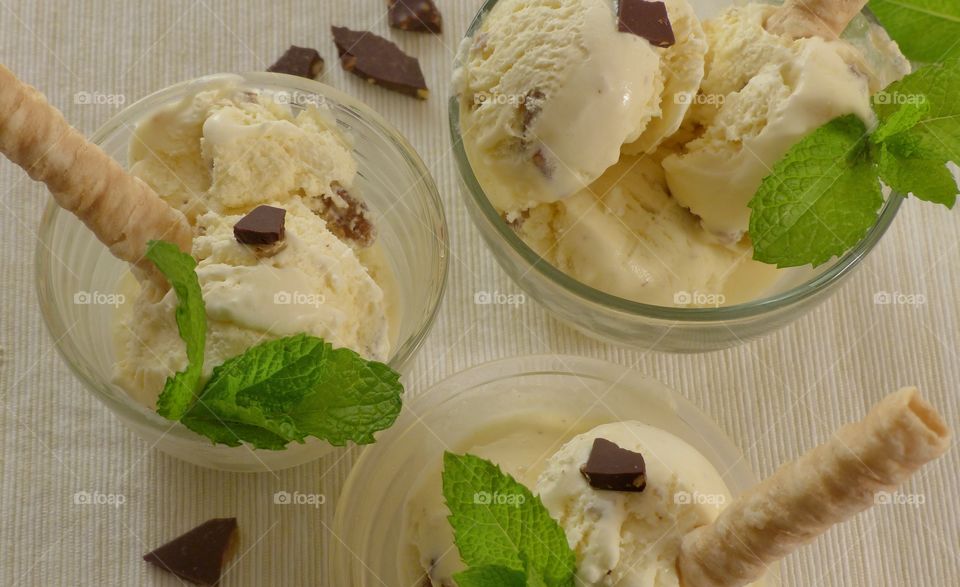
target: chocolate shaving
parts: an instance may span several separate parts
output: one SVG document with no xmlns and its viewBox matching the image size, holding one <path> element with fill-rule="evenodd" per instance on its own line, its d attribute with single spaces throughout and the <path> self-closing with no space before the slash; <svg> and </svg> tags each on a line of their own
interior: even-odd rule
<svg viewBox="0 0 960 587">
<path fill-rule="evenodd" d="M 361 247 L 369 247 L 375 242 L 376 238 L 375 228 L 369 217 L 369 209 L 364 201 L 355 197 L 339 184 L 335 183 L 331 185 L 337 197 L 330 194 L 323 194 L 314 200 L 319 204 L 312 206 L 313 210 L 326 221 L 327 227 L 332 233 L 342 240 L 350 241 Z"/>
<path fill-rule="evenodd" d="M 316 50 L 311 48 L 305 48 L 291 45 L 289 49 L 271 66 L 266 70 L 270 72 L 283 73 L 312 79 L 321 74 L 324 68 L 324 60 Z"/>
<path fill-rule="evenodd" d="M 218 584 L 225 561 L 231 556 L 238 539 L 238 526 L 236 518 L 221 518 L 208 521 L 143 556 L 144 560 L 184 580 L 200 585 L 214 586 Z"/>
<path fill-rule="evenodd" d="M 672 46 L 676 43 L 675 34 L 672 27 L 665 4 L 659 1 L 655 2 L 644 0 L 620 0 L 618 15 L 618 28 L 620 32 L 632 33 L 645 39 L 655 46 L 663 48 Z"/>
<path fill-rule="evenodd" d="M 406 54 L 395 44 L 370 32 L 353 31 L 346 28 L 333 26 L 332 29 L 335 43 L 337 47 L 343 69 L 364 79 L 369 83 L 394 91 L 421 99 L 427 99 L 429 92 L 418 60 Z"/>
<path fill-rule="evenodd" d="M 404 31 L 421 32 L 431 32 L 437 34 L 442 33 L 442 16 L 433 0 L 389 0 L 389 16 L 390 26 Z"/>
</svg>

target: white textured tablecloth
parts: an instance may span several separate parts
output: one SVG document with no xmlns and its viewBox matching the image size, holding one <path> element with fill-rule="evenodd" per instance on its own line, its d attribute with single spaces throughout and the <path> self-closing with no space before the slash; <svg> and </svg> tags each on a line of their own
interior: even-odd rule
<svg viewBox="0 0 960 587">
<path fill-rule="evenodd" d="M 413 394 L 459 370 L 493 359 L 532 353 L 564 353 L 609 359 L 651 373 L 702 407 L 735 440 L 754 469 L 764 475 L 824 439 L 887 392 L 905 384 L 918 384 L 957 426 L 959 373 L 957 293 L 960 289 L 959 215 L 913 201 L 907 204 L 884 241 L 842 291 L 817 311 L 771 337 L 733 350 L 696 356 L 627 351 L 594 342 L 552 319 L 533 303 L 517 308 L 473 305 L 475 291 L 516 292 L 475 232 L 460 201 L 447 137 L 445 99 L 454 50 L 482 0 L 440 0 L 447 26 L 443 38 L 390 31 L 382 0 L 231 1 L 209 0 L 0 0 L 0 61 L 46 93 L 76 126 L 89 134 L 118 110 L 115 106 L 76 104 L 76 93 L 125 95 L 127 103 L 172 83 L 210 73 L 265 69 L 290 43 L 317 47 L 328 61 L 327 82 L 364 100 L 406 134 L 432 170 L 444 199 L 452 236 L 451 281 L 438 321 L 406 381 Z M 6 161 L 0 162 L 0 416 L 3 420 L 0 453 L 0 583 L 7 585 L 176 585 L 180 583 L 139 561 L 144 552 L 209 517 L 238 515 L 244 536 L 242 556 L 226 575 L 223 585 L 332 585 L 326 574 L 333 507 L 357 451 L 340 452 L 308 466 L 278 474 L 234 475 L 195 468 L 150 449 L 80 386 L 60 360 L 41 321 L 33 282 L 35 235 L 47 194 Z M 785 561 L 784 574 L 788 586 L 960 586 L 960 451 L 955 451 L 902 488 L 926 503 L 876 507 Z M 426 104 L 370 86 L 340 70 L 328 28 L 333 24 L 376 31 L 419 57 L 434 94 Z M 328 503 L 320 508 L 273 505 L 272 494 L 278 490 L 325 493 Z M 74 505 L 73 496 L 78 490 L 123 495 L 121 507 Z M 875 305 L 876 292 L 918 294 L 926 300 L 921 305 Z"/>
</svg>

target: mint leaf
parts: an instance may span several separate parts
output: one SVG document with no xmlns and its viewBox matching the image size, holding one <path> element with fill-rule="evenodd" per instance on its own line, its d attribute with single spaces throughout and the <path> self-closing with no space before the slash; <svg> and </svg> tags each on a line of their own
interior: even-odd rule
<svg viewBox="0 0 960 587">
<path fill-rule="evenodd" d="M 871 160 L 866 127 L 858 117 L 850 115 L 832 121 L 801 140 L 773 169 L 749 204 L 751 209 L 750 232 L 754 247 L 754 259 L 783 267 L 821 264 L 848 251 L 863 237 L 875 222 L 883 200 L 876 167 Z"/>
<path fill-rule="evenodd" d="M 491 565 L 472 567 L 453 576 L 458 587 L 529 587 L 525 572 L 512 569 L 503 566 Z"/>
<path fill-rule="evenodd" d="M 469 568 L 465 571 L 455 574 L 454 578 L 458 587 L 550 587 L 545 581 L 541 573 L 534 567 L 525 554 L 521 552 L 520 558 L 524 565 L 524 572 L 502 566 L 490 565 Z"/>
<path fill-rule="evenodd" d="M 951 59 L 944 62 L 924 67 L 893 84 L 874 98 L 874 107 L 882 125 L 895 116 L 896 117 L 905 104 L 923 101 L 929 104 L 915 126 L 905 132 L 912 136 L 922 136 L 933 143 L 937 143 L 950 160 L 960 161 L 960 101 L 956 100 L 960 92 L 960 59 Z"/>
<path fill-rule="evenodd" d="M 879 144 L 892 137 L 910 130 L 922 121 L 929 115 L 931 108 L 930 102 L 924 94 L 915 95 L 915 99 L 904 104 L 898 109 L 889 113 L 870 137 L 871 142 Z M 874 96 L 874 102 L 878 101 L 878 96 Z"/>
<path fill-rule="evenodd" d="M 315 384 L 315 392 L 290 408 L 291 418 L 301 431 L 309 435 L 324 439 L 336 446 L 343 446 L 349 441 L 358 444 L 370 444 L 374 442 L 374 433 L 392 426 L 401 410 L 403 388 L 399 381 L 399 374 L 383 363 L 363 360 L 355 351 L 344 348 L 330 350 L 329 344 L 323 375 Z"/>
<path fill-rule="evenodd" d="M 193 404 L 202 373 L 206 335 L 206 316 L 202 293 L 195 270 L 197 263 L 191 255 L 181 252 L 176 245 L 163 241 L 149 241 L 145 257 L 156 265 L 170 283 L 178 299 L 175 316 L 180 336 L 186 344 L 188 363 L 186 369 L 168 378 L 157 401 L 157 411 L 161 416 L 173 420 L 179 420 Z"/>
<path fill-rule="evenodd" d="M 946 166 L 947 162 L 935 152 L 924 148 L 921 142 L 905 137 L 897 136 L 882 144 L 878 167 L 881 179 L 894 190 L 903 194 L 911 194 L 920 199 L 953 208 L 958 194 L 957 180 Z"/>
<path fill-rule="evenodd" d="M 929 63 L 960 56 L 960 4 L 955 0 L 871 0 L 869 6 L 884 27 L 898 44 L 905 55 L 912 60 Z"/>
<path fill-rule="evenodd" d="M 444 454 L 443 492 L 447 505 L 451 512 L 449 518 L 461 557 L 468 567 L 503 567 L 522 573 L 528 578 L 551 587 L 568 587 L 574 585 L 575 557 L 567 542 L 563 529 L 552 519 L 540 500 L 524 486 L 502 472 L 496 465 L 472 455 L 456 455 L 448 452 Z"/>
<path fill-rule="evenodd" d="M 186 426 L 218 443 L 234 446 L 246 441 L 257 448 L 278 450 L 291 441 L 303 442 L 307 436 L 315 436 L 339 447 L 350 441 L 360 444 L 373 443 L 375 433 L 392 425 L 400 412 L 403 389 L 397 373 L 384 364 L 365 360 L 350 349 L 335 349 L 321 339 L 303 334 L 259 344 L 215 368 L 197 403 L 182 420 Z"/>
<path fill-rule="evenodd" d="M 904 194 L 912 193 L 917 198 L 953 207 L 958 191 L 956 180 L 946 166 L 949 161 L 960 162 L 960 106 L 956 98 L 960 89 L 960 59 L 952 59 L 942 63 L 925 67 L 897 82 L 875 97 L 875 108 L 882 123 L 872 141 L 881 145 L 879 168 L 881 178 L 887 185 Z"/>
</svg>

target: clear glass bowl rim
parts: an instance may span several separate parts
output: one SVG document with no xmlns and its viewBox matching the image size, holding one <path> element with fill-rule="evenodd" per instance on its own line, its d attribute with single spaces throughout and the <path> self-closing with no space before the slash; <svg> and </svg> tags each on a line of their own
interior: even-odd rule
<svg viewBox="0 0 960 587">
<path fill-rule="evenodd" d="M 541 257 L 510 228 L 490 202 L 475 175 L 464 148 L 460 127 L 460 106 L 456 88 L 452 88 L 448 103 L 449 131 L 459 174 L 468 196 L 500 238 L 529 265 L 530 269 L 585 302 L 633 315 L 668 321 L 691 323 L 718 322 L 753 318 L 795 305 L 821 292 L 847 276 L 879 242 L 894 220 L 905 197 L 895 192 L 891 193 L 880 210 L 877 221 L 855 247 L 846 253 L 827 270 L 804 283 L 781 293 L 749 302 L 713 308 L 689 308 L 660 306 L 632 301 L 596 289 L 577 280 L 558 269 Z M 500 0 L 486 0 L 468 27 L 464 40 L 471 38 L 479 29 L 485 15 Z M 453 66 L 454 72 L 461 64 L 459 52 Z M 876 18 L 866 8 L 863 13 L 874 22 Z"/>
<path fill-rule="evenodd" d="M 430 332 L 437 318 L 448 283 L 449 267 L 449 231 L 444 207 L 434 179 L 417 152 L 402 134 L 369 106 L 337 89 L 310 79 L 284 74 L 268 72 L 247 72 L 238 74 L 228 73 L 211 74 L 179 82 L 146 95 L 110 118 L 89 137 L 89 141 L 98 145 L 110 134 L 156 109 L 195 84 L 208 82 L 226 77 L 241 78 L 249 85 L 282 87 L 331 98 L 336 102 L 357 112 L 359 116 L 387 138 L 402 147 L 401 154 L 424 182 L 424 192 L 429 198 L 429 205 L 437 211 L 441 226 L 438 283 L 432 294 L 431 310 L 414 333 L 399 345 L 387 364 L 399 371 L 417 352 Z M 166 428 L 165 434 L 199 441 L 203 438 L 178 423 L 166 421 L 154 412 L 143 409 L 132 399 L 125 396 L 119 399 L 102 388 L 104 384 L 64 350 L 60 342 L 67 329 L 54 308 L 55 304 L 47 298 L 49 268 L 52 252 L 47 248 L 48 235 L 58 214 L 68 214 L 50 197 L 43 213 L 37 233 L 37 246 L 34 252 L 36 290 L 43 321 L 60 357 L 74 375 L 100 399 L 116 410 L 142 424 L 155 428 L 159 426 Z"/>
</svg>

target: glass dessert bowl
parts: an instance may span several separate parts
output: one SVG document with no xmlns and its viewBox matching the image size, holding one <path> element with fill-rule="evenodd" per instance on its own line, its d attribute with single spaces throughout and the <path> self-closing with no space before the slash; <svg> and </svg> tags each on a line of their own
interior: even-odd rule
<svg viewBox="0 0 960 587">
<path fill-rule="evenodd" d="M 424 573 L 420 560 L 429 548 L 443 549 L 447 510 L 442 504 L 439 473 L 444 451 L 473 453 L 533 477 L 546 459 L 571 439 L 598 426 L 632 420 L 672 434 L 697 451 L 714 467 L 731 495 L 736 496 L 757 482 L 737 449 L 711 421 L 686 400 L 654 380 L 622 366 L 591 359 L 559 356 L 530 356 L 497 361 L 462 371 L 409 402 L 397 425 L 383 435 L 379 444 L 364 451 L 348 478 L 339 501 L 333 530 L 338 539 L 334 544 L 332 578 L 334 583 L 362 587 L 370 585 L 419 585 Z M 459 559 L 455 549 L 436 553 L 437 569 Z M 420 553 L 410 541 L 415 536 L 437 542 L 423 547 Z M 779 585 L 776 569 L 766 577 L 766 585 Z"/>
<path fill-rule="evenodd" d="M 467 60 L 474 59 L 486 67 L 492 33 L 482 28 L 486 17 L 503 0 L 488 0 L 471 25 L 456 65 L 454 95 L 449 100 L 449 129 L 461 180 L 461 190 L 470 216 L 501 266 L 522 289 L 558 319 L 595 338 L 621 345 L 689 353 L 727 348 L 767 334 L 800 317 L 825 300 L 850 276 L 890 227 L 904 199 L 898 193 L 887 195 L 875 223 L 851 250 L 815 268 L 810 266 L 782 270 L 749 261 L 760 268 L 760 273 L 739 273 L 742 263 L 719 273 L 733 285 L 731 289 L 702 289 L 693 287 L 662 287 L 656 280 L 658 270 L 662 274 L 671 273 L 675 265 L 715 272 L 711 259 L 669 250 L 672 242 L 668 237 L 656 242 L 657 234 L 641 242 L 637 234 L 644 230 L 628 226 L 625 215 L 646 218 L 650 208 L 662 208 L 675 199 L 664 190 L 662 201 L 637 203 L 619 194 L 604 218 L 588 209 L 597 206 L 594 200 L 585 203 L 581 195 L 599 185 L 596 198 L 604 199 L 632 173 L 646 181 L 661 182 L 662 178 L 649 180 L 649 171 L 634 164 L 641 159 L 655 160 L 658 173 L 663 173 L 659 152 L 674 148 L 669 142 L 686 131 L 684 126 L 675 135 L 666 135 L 667 146 L 646 158 L 627 150 L 637 143 L 643 143 L 646 135 L 631 144 L 629 137 L 623 147 L 620 160 L 607 169 L 590 187 L 573 195 L 535 199 L 532 208 L 521 208 L 524 216 L 517 216 L 517 210 L 503 205 L 523 203 L 523 207 L 532 199 L 520 200 L 514 194 L 529 195 L 553 180 L 539 150 L 531 160 L 549 180 L 530 178 L 535 172 L 517 171 L 517 165 L 498 172 L 493 165 L 505 159 L 502 138 L 487 130 L 494 125 L 472 113 L 484 104 L 518 104 L 525 130 L 531 118 L 560 144 L 558 185 L 575 181 L 569 175 L 583 175 L 583 167 L 596 163 L 593 153 L 584 157 L 585 163 L 562 169 L 567 163 L 562 153 L 587 151 L 600 144 L 593 137 L 578 145 L 573 133 L 569 139 L 555 139 L 562 134 L 534 116 L 548 117 L 550 103 L 539 92 L 520 93 L 515 84 L 502 95 L 486 95 L 471 86 L 473 101 L 461 95 L 467 74 L 462 71 Z M 665 290 L 658 292 L 657 303 L 629 298 L 630 289 L 648 277 L 651 268 L 633 262 L 637 257 L 622 254 L 634 242 L 633 247 L 663 252 L 661 266 L 653 269 L 653 287 Z M 888 40 L 873 36 L 869 13 L 866 18 L 857 18 L 846 36 L 851 44 L 868 48 Z M 692 2 L 701 16 L 711 16 L 730 4 L 720 1 Z M 605 232 L 630 232 L 611 239 L 620 247 L 605 258 Z M 464 115 L 480 128 L 480 139 L 465 139 Z M 559 268 L 546 254 L 561 258 L 564 263 L 591 277 L 585 279 Z M 598 129 L 617 128 L 610 116 L 592 114 Z M 569 118 L 571 99 L 568 92 L 549 116 L 560 112 Z M 564 203 L 566 219 L 554 210 L 538 217 L 537 211 Z M 524 186 L 504 195 L 505 177 Z M 571 134 L 577 129 L 590 133 L 589 124 L 570 122 Z M 616 263 L 620 273 L 608 279 L 600 275 Z M 495 77 L 488 68 L 477 74 L 476 78 L 484 82 Z M 614 110 L 617 106 L 609 102 L 602 109 L 591 104 L 588 111 Z M 689 250 L 699 254 L 715 250 L 701 244 Z M 681 221 L 699 227 L 697 217 L 684 211 L 692 220 Z M 475 152 L 483 148 L 483 164 L 478 166 Z M 621 72 L 610 70 L 604 80 L 615 79 Z M 559 252 L 562 237 L 570 239 L 565 251 Z M 535 227 L 527 231 L 523 224 L 533 218 Z M 742 256 L 750 245 L 741 246 L 736 254 Z M 576 79 L 591 79 L 579 70 Z M 519 131 L 515 128 L 503 134 L 514 136 Z M 676 236 L 681 229 L 664 228 Z M 610 68 L 599 61 L 593 67 Z M 619 179 L 609 180 L 610 171 Z M 591 41 L 586 31 L 583 42 Z M 543 238 L 542 232 L 553 235 Z"/>
<path fill-rule="evenodd" d="M 131 302 L 120 282 L 128 281 L 129 265 L 115 258 L 80 221 L 51 202 L 42 218 L 36 255 L 38 289 L 42 313 L 59 352 L 84 385 L 150 445 L 193 464 L 235 471 L 258 471 L 296 466 L 319 457 L 333 449 L 329 443 L 310 438 L 305 444 L 291 443 L 283 452 L 215 445 L 181 425 L 162 418 L 115 383 L 116 356 L 114 346 L 118 318 Z M 347 95 L 315 81 L 278 74 L 255 73 L 228 77 L 232 84 L 266 94 L 295 113 L 319 103 L 331 114 L 337 129 L 350 139 L 349 149 L 358 166 L 354 187 L 360 190 L 377 227 L 377 241 L 383 257 L 379 259 L 392 276 L 393 303 L 388 364 L 401 373 L 430 330 L 445 288 L 447 269 L 447 231 L 442 205 L 432 178 L 413 148 L 375 112 Z M 205 86 L 220 83 L 226 76 L 211 76 L 178 84 L 140 100 L 110 120 L 90 139 L 123 165 L 128 165 L 128 150 L 136 125 L 161 109 L 180 102 Z M 274 298 L 274 303 L 294 303 Z"/>
</svg>

